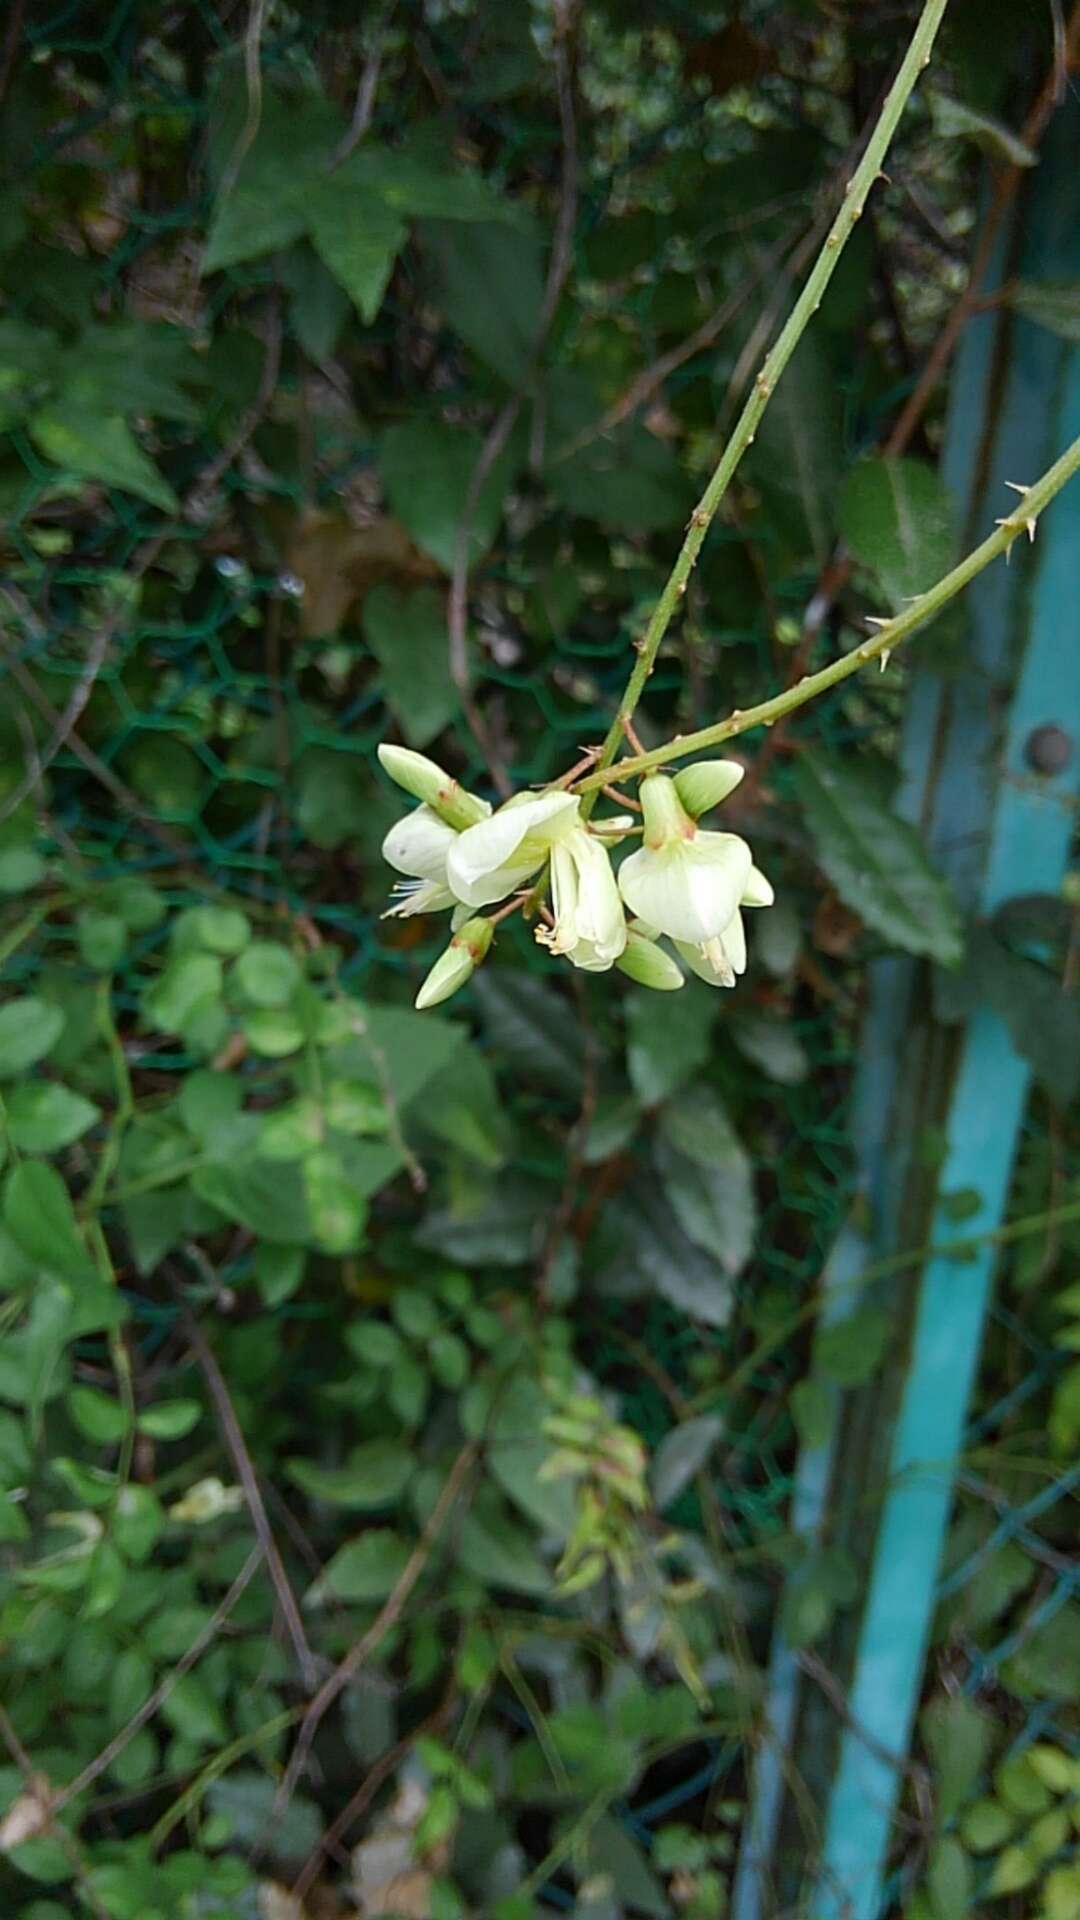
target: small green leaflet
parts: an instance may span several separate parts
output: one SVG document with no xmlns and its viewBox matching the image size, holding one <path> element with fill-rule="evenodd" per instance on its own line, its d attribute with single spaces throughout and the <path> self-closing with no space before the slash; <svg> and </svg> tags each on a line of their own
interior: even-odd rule
<svg viewBox="0 0 1080 1920">
<path fill-rule="evenodd" d="M 930 866 L 918 834 L 886 806 L 871 781 L 863 774 L 820 755 L 803 754 L 795 766 L 795 785 L 819 863 L 846 905 L 889 944 L 955 967 L 962 954 L 961 925 L 956 903 L 945 881 Z"/>
<path fill-rule="evenodd" d="M 839 528 L 854 558 L 877 575 L 893 613 L 901 612 L 906 602 L 925 591 L 952 566 L 955 556 L 955 534 L 951 495 L 931 466 L 919 460 L 876 457 L 859 462 L 844 481 L 839 503 Z"/>
</svg>

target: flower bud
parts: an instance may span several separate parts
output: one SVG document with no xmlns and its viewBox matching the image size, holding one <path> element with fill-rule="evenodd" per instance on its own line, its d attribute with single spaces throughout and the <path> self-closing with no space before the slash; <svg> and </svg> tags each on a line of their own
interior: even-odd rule
<svg viewBox="0 0 1080 1920">
<path fill-rule="evenodd" d="M 667 843 L 694 838 L 694 821 L 683 806 L 674 779 L 662 774 L 650 774 L 642 780 L 639 791 L 644 814 L 644 843 L 646 848 L 659 848 Z"/>
<path fill-rule="evenodd" d="M 681 970 L 673 957 L 652 941 L 629 930 L 626 947 L 615 963 L 616 967 L 640 985 L 659 991 L 672 991 L 684 987 L 685 981 Z"/>
<path fill-rule="evenodd" d="M 674 783 L 681 802 L 691 816 L 696 819 L 728 797 L 743 780 L 745 768 L 737 761 L 720 759 L 700 762 L 674 775 Z"/>
<path fill-rule="evenodd" d="M 449 945 L 426 977 L 415 1000 L 417 1010 L 425 1010 L 450 997 L 465 985 L 488 951 L 493 937 L 492 923 L 487 919 L 478 917 L 466 922 L 452 939 Z"/>
<path fill-rule="evenodd" d="M 490 804 L 466 790 L 434 761 L 412 749 L 382 742 L 377 749 L 380 763 L 390 778 L 412 796 L 426 804 L 447 824 L 460 832 L 488 817 L 491 811 Z"/>
</svg>

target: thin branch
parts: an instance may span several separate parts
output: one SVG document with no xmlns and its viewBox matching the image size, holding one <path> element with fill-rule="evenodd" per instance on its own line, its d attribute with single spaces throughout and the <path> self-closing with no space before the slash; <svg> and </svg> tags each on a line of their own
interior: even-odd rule
<svg viewBox="0 0 1080 1920">
<path fill-rule="evenodd" d="M 887 664 L 890 653 L 918 631 L 996 559 L 1008 552 L 1017 538 L 1026 533 L 1033 537 L 1035 524 L 1044 509 L 1080 467 L 1080 437 L 1038 481 L 1021 492 L 1020 505 L 998 523 L 996 531 L 900 615 L 879 624 L 879 631 L 846 655 L 766 701 L 745 710 L 735 710 L 726 720 L 677 738 L 652 751 L 622 760 L 613 768 L 599 769 L 580 780 L 576 790 L 582 793 L 638 776 L 684 756 L 710 749 L 753 728 L 769 726 L 876 660 Z"/>
<path fill-rule="evenodd" d="M 624 719 L 633 713 L 655 663 L 660 644 L 681 601 L 707 533 L 743 455 L 752 442 L 775 387 L 826 290 L 845 245 L 863 211 L 866 198 L 879 175 L 882 162 L 920 72 L 926 65 L 948 0 L 926 0 L 912 40 L 859 163 L 848 182 L 842 204 L 784 328 L 764 362 L 716 468 L 691 519 L 684 543 L 639 644 L 639 657 L 631 673 L 620 706 L 603 745 L 598 771 L 591 784 L 601 786 L 603 770 L 610 766 L 621 744 Z"/>
<path fill-rule="evenodd" d="M 184 1654 L 127 1723 L 69 1785 L 53 1801 L 54 1810 L 58 1810 L 87 1789 L 106 1771 L 144 1725 L 153 1718 L 179 1682 L 194 1665 L 217 1636 L 252 1579 L 263 1558 L 262 1545 L 256 1545 L 219 1604 Z"/>
<path fill-rule="evenodd" d="M 382 65 L 382 37 L 376 39 L 374 45 L 361 73 L 350 125 L 331 159 L 329 171 L 335 172 L 357 147 L 369 129 L 373 115 Z"/>
<path fill-rule="evenodd" d="M 297 1733 L 296 1742 L 274 1804 L 274 1818 L 279 1820 L 301 1777 L 312 1744 L 323 1717 L 378 1646 L 397 1623 L 438 1542 L 444 1526 L 477 1460 L 479 1448 L 471 1441 L 460 1450 L 422 1532 L 393 1589 L 372 1624 L 345 1656 L 310 1702 Z"/>
<path fill-rule="evenodd" d="M 184 1313 L 185 1331 L 205 1377 L 226 1445 L 242 1487 L 253 1525 L 269 1573 L 294 1651 L 305 1687 L 310 1690 L 318 1679 L 318 1663 L 308 1643 L 299 1611 L 263 1501 L 254 1464 L 235 1413 L 225 1378 L 201 1329 L 192 1315 Z"/>
<path fill-rule="evenodd" d="M 267 9 L 267 0 L 253 0 L 244 39 L 244 66 L 247 95 L 247 107 L 245 121 L 220 181 L 217 198 L 219 205 L 225 201 L 235 186 L 241 167 L 257 135 L 262 111 L 261 41 Z"/>
<path fill-rule="evenodd" d="M 302 1902 L 318 1874 L 324 1857 L 332 1853 L 346 1832 L 365 1812 L 381 1786 L 396 1771 L 421 1736 L 440 1732 L 445 1726 L 453 1710 L 452 1694 L 412 1730 L 373 1762 L 360 1785 L 342 1810 L 337 1814 L 308 1857 L 291 1890 L 294 1899 Z"/>
</svg>

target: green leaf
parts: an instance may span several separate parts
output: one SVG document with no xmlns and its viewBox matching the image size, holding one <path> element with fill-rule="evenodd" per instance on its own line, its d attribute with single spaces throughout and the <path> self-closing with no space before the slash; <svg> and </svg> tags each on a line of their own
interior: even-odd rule
<svg viewBox="0 0 1080 1920">
<path fill-rule="evenodd" d="M 23 1074 L 29 1066 L 49 1053 L 59 1037 L 66 1019 L 60 1008 L 34 996 L 19 996 L 0 1008 L 0 1078 L 15 1078 Z"/>
<path fill-rule="evenodd" d="M 404 220 L 374 192 L 356 184 L 345 168 L 336 173 L 312 183 L 307 196 L 307 222 L 312 242 L 320 258 L 350 298 L 364 322 L 371 324 L 378 312 L 397 256 L 409 234 Z"/>
<path fill-rule="evenodd" d="M 215 207 L 201 270 L 208 273 L 287 246 L 302 236 L 308 224 L 310 195 L 321 180 L 343 129 L 339 114 L 328 102 L 316 97 L 290 101 L 272 94 L 263 99 L 258 131 L 243 161 L 230 192 Z M 235 128 L 232 153 L 243 126 L 242 116 Z"/>
<path fill-rule="evenodd" d="M 430 554 L 448 574 L 452 572 L 463 508 L 483 445 L 481 437 L 464 426 L 415 418 L 384 433 L 379 454 L 382 477 L 391 509 L 425 553 Z M 512 439 L 493 463 L 481 486 L 470 521 L 468 552 L 471 565 L 482 558 L 492 543 L 502 518 L 503 503 L 519 459 L 519 449 Z"/>
<path fill-rule="evenodd" d="M 97 1445 L 114 1445 L 120 1442 L 128 1431 L 130 1423 L 126 1409 L 113 1397 L 88 1387 L 77 1385 L 72 1387 L 67 1396 L 67 1407 L 75 1424 L 88 1440 Z"/>
<path fill-rule="evenodd" d="M 678 994 L 662 994 L 637 989 L 627 994 L 625 1004 L 628 1040 L 627 1059 L 630 1082 L 643 1105 L 652 1107 L 669 1098 L 706 1063 L 710 1053 L 712 1028 L 719 1012 L 715 991 L 690 981 Z"/>
<path fill-rule="evenodd" d="M 930 1894 L 936 1920 L 966 1920 L 970 1912 L 973 1890 L 973 1877 L 971 1863 L 961 1843 L 952 1836 L 939 1840 L 932 1853 L 927 1870 L 927 1889 Z"/>
<path fill-rule="evenodd" d="M 233 967 L 232 977 L 243 996 L 255 1006 L 265 1008 L 280 1008 L 288 1003 L 302 979 L 299 963 L 289 949 L 277 942 L 254 941 L 241 952 Z"/>
<path fill-rule="evenodd" d="M 935 132 L 940 139 L 964 138 L 970 140 L 993 159 L 1004 162 L 1007 166 L 1025 169 L 1037 165 L 1037 154 L 1001 122 L 945 95 L 935 93 L 930 102 Z"/>
<path fill-rule="evenodd" d="M 224 1747 L 229 1738 L 229 1730 L 221 1708 L 208 1683 L 199 1672 L 187 1672 L 173 1685 L 164 1700 L 160 1709 L 162 1717 L 174 1732 L 196 1749 Z"/>
<path fill-rule="evenodd" d="M 969 1798 L 988 1758 L 993 1738 L 993 1724 L 966 1696 L 958 1694 L 933 1701 L 922 1714 L 920 1724 L 923 1739 L 934 1766 L 936 1823 L 940 1829 L 947 1825 Z"/>
<path fill-rule="evenodd" d="M 936 976 L 934 998 L 939 1019 L 954 1020 L 965 1018 L 977 1005 L 988 1004 L 1007 1026 L 1017 1052 L 1029 1062 L 1037 1080 L 1057 1102 L 1067 1107 L 1080 1084 L 1080 1011 L 1075 998 L 1047 966 L 1007 948 L 987 927 L 977 926 L 970 930 L 962 969 L 953 974 Z"/>
<path fill-rule="evenodd" d="M 326 1252 L 338 1255 L 357 1249 L 368 1210 L 363 1195 L 349 1176 L 342 1154 L 332 1148 L 317 1148 L 306 1156 L 301 1166 L 304 1191 L 311 1220 L 316 1244 Z"/>
<path fill-rule="evenodd" d="M 378 1602 L 386 1599 L 402 1575 L 411 1551 L 409 1543 L 397 1533 L 388 1528 L 372 1528 L 340 1548 L 306 1594 L 305 1606 L 318 1607 L 336 1600 L 346 1602 Z"/>
<path fill-rule="evenodd" d="M 173 1441 L 184 1437 L 193 1430 L 202 1416 L 203 1409 L 199 1401 L 189 1398 L 179 1398 L 157 1402 L 154 1406 L 146 1408 L 138 1415 L 137 1425 L 140 1432 L 160 1441 Z"/>
<path fill-rule="evenodd" d="M 922 460 L 877 457 L 861 461 L 845 479 L 839 502 L 839 528 L 854 558 L 877 574 L 892 612 L 899 613 L 907 602 L 929 589 L 954 563 L 956 542 L 952 497 L 934 469 Z"/>
<path fill-rule="evenodd" d="M 479 1002 L 490 1047 L 512 1069 L 530 1079 L 562 1089 L 571 1098 L 580 1088 L 583 1073 L 581 1039 L 577 1020 L 569 1014 L 569 1004 L 554 985 L 515 971 L 487 967 L 476 977 L 473 990 Z"/>
<path fill-rule="evenodd" d="M 486 1466 L 511 1501 L 528 1519 L 556 1538 L 565 1539 L 574 1519 L 574 1497 L 568 1481 L 545 1481 L 539 1477 L 552 1449 L 541 1429 L 551 1407 L 538 1384 L 524 1373 L 511 1378 L 472 1437 L 484 1436 Z M 471 1430 L 474 1424 L 470 1415 L 465 1424 Z"/>
<path fill-rule="evenodd" d="M 959 961 L 962 950 L 960 920 L 951 891 L 929 865 L 917 832 L 888 809 L 862 772 L 820 755 L 801 754 L 795 768 L 796 793 L 804 811 L 818 861 L 846 905 L 886 941 L 913 954 L 926 955 L 950 967 Z"/>
<path fill-rule="evenodd" d="M 716 1415 L 701 1415 L 681 1422 L 665 1435 L 653 1457 L 650 1470 L 650 1479 L 657 1510 L 662 1513 L 675 1502 L 705 1464 L 724 1432 L 724 1422 Z"/>
<path fill-rule="evenodd" d="M 611 1258 L 603 1267 L 597 1281 L 602 1291 L 614 1297 L 628 1297 L 654 1291 L 691 1317 L 713 1327 L 729 1323 L 733 1302 L 731 1279 L 719 1263 L 684 1234 L 664 1194 L 652 1181 L 641 1183 L 633 1198 L 610 1207 L 607 1221 Z"/>
<path fill-rule="evenodd" d="M 298 1165 L 253 1159 L 245 1163 L 219 1164 L 201 1167 L 191 1176 L 195 1193 L 230 1219 L 268 1241 L 303 1246 L 312 1244 L 313 1229 Z"/>
<path fill-rule="evenodd" d="M 1009 1838 L 1015 1827 L 1015 1816 L 997 1800 L 987 1797 L 976 1801 L 960 1812 L 959 1829 L 965 1846 L 972 1852 L 978 1854 L 998 1850 Z"/>
<path fill-rule="evenodd" d="M 384 696 L 399 722 L 407 744 L 415 748 L 425 748 L 460 710 L 460 694 L 452 679 L 449 666 L 446 612 L 442 596 L 428 587 L 405 593 L 388 584 L 377 587 L 364 600 L 363 632 L 382 669 Z"/>
<path fill-rule="evenodd" d="M 312 1799 L 293 1795 L 282 1812 L 277 1807 L 278 1783 L 272 1775 L 253 1768 L 235 1768 L 208 1788 L 207 1801 L 213 1813 L 224 1820 L 230 1844 L 237 1849 L 268 1851 L 274 1859 L 298 1862 L 305 1860 L 319 1844 L 325 1826 L 319 1809 Z M 208 1893 L 208 1913 L 219 1903 Z M 206 1869 L 205 1857 L 198 1857 L 203 1874 Z"/>
<path fill-rule="evenodd" d="M 521 1523 L 509 1513 L 504 1502 L 490 1489 L 484 1489 L 462 1520 L 456 1536 L 456 1555 L 462 1567 L 487 1589 L 501 1589 L 540 1598 L 551 1592 L 552 1574 L 537 1552 L 533 1539 Z"/>
<path fill-rule="evenodd" d="M 753 1066 L 781 1085 L 794 1086 L 805 1081 L 810 1071 L 810 1060 L 802 1043 L 789 1018 L 740 1011 L 729 1020 L 728 1031 L 733 1044 Z"/>
<path fill-rule="evenodd" d="M 3 1221 L 20 1250 L 47 1271 L 67 1280 L 83 1281 L 94 1277 L 94 1268 L 80 1238 L 67 1188 L 55 1169 L 39 1160 L 24 1160 L 10 1171 L 3 1192 Z"/>
<path fill-rule="evenodd" d="M 378 1437 L 353 1448 L 345 1464 L 336 1468 L 324 1468 L 308 1460 L 293 1458 L 287 1462 L 290 1478 L 311 1498 L 336 1506 L 370 1511 L 393 1504 L 399 1499 L 412 1475 L 415 1463 L 411 1448 L 400 1441 Z"/>
<path fill-rule="evenodd" d="M 1025 318 L 1069 342 L 1080 343 L 1080 281 L 1067 281 L 1034 283 L 1021 281 L 1008 288 L 1004 296 L 1006 303 Z"/>
<path fill-rule="evenodd" d="M 815 1347 L 815 1364 L 828 1379 L 843 1387 L 851 1387 L 862 1384 L 877 1370 L 884 1356 L 890 1332 L 890 1319 L 882 1309 L 863 1306 L 820 1330 Z"/>
<path fill-rule="evenodd" d="M 656 1156 L 670 1204 L 684 1232 L 699 1245 L 714 1253 L 729 1273 L 738 1273 L 750 1255 L 757 1219 L 752 1164 L 733 1129 L 718 1097 L 707 1086 L 696 1086 L 680 1094 L 662 1111 Z"/>
<path fill-rule="evenodd" d="M 438 224 L 427 232 L 438 269 L 438 300 L 447 319 L 478 357 L 517 390 L 528 382 L 538 338 L 544 291 L 541 242 L 531 227 L 513 227 L 502 221 L 467 224 Z"/>
<path fill-rule="evenodd" d="M 216 955 L 198 952 L 181 953 L 171 959 L 164 972 L 144 996 L 141 1009 L 149 1024 L 167 1033 L 180 1034 L 203 1002 L 220 1000 L 223 989 L 223 969 L 221 960 Z"/>
<path fill-rule="evenodd" d="M 59 1151 L 81 1137 L 101 1116 L 100 1109 L 82 1096 L 55 1082 L 38 1082 L 19 1085 L 6 1098 L 8 1130 L 11 1140 L 20 1151 L 28 1153 L 47 1153 Z"/>
<path fill-rule="evenodd" d="M 86 965 L 96 971 L 107 973 L 114 970 L 122 958 L 127 945 L 128 929 L 120 915 L 91 908 L 83 908 L 78 914 L 76 924 L 79 952 Z"/>
<path fill-rule="evenodd" d="M 98 481 L 134 495 L 170 514 L 179 512 L 179 502 L 171 486 L 142 449 L 125 420 L 118 414 L 99 414 L 70 405 L 61 406 L 60 401 L 35 413 L 27 424 L 30 436 L 44 457 L 78 478 Z"/>
<path fill-rule="evenodd" d="M 318 363 L 328 360 L 334 352 L 350 307 L 350 300 L 344 288 L 307 244 L 301 243 L 281 256 L 278 265 L 279 278 L 290 293 L 289 314 L 291 328 L 307 356 Z"/>
</svg>

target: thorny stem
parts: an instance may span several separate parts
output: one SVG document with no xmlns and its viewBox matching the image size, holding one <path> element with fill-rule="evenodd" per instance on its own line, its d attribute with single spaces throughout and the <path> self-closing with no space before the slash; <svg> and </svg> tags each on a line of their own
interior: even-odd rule
<svg viewBox="0 0 1080 1920">
<path fill-rule="evenodd" d="M 661 643 L 680 602 L 710 526 L 742 458 L 751 442 L 777 383 L 824 294 L 844 248 L 860 216 L 917 78 L 927 64 L 948 0 L 927 0 L 906 54 L 863 155 L 847 185 L 843 201 L 788 321 L 766 358 L 712 476 L 691 518 L 682 548 L 650 618 L 616 716 L 604 741 L 595 776 L 581 783 L 581 791 L 601 786 L 620 746 L 626 724 L 632 717 L 653 667 Z M 582 811 L 587 815 L 593 803 L 587 800 Z"/>
<path fill-rule="evenodd" d="M 622 760 L 616 767 L 595 771 L 580 781 L 578 791 L 594 790 L 606 783 L 623 781 L 690 754 L 710 749 L 755 727 L 769 726 L 879 658 L 886 665 L 890 653 L 932 619 L 995 559 L 1008 552 L 1017 537 L 1033 529 L 1039 515 L 1080 467 L 1080 437 L 1036 483 L 1022 492 L 1020 503 L 1010 515 L 998 522 L 995 532 L 901 614 L 881 624 L 878 632 L 841 658 L 770 699 L 745 710 L 736 710 L 725 720 L 676 738 L 657 749 Z"/>
</svg>

